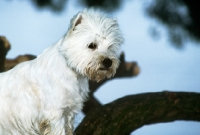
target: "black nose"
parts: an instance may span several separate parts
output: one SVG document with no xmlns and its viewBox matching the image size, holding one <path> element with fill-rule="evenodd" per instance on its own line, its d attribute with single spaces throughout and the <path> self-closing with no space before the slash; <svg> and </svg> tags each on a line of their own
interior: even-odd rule
<svg viewBox="0 0 200 135">
<path fill-rule="evenodd" d="M 112 59 L 111 61 L 109 58 L 107 58 L 103 60 L 103 65 L 107 68 L 111 67 L 112 63 Z"/>
</svg>

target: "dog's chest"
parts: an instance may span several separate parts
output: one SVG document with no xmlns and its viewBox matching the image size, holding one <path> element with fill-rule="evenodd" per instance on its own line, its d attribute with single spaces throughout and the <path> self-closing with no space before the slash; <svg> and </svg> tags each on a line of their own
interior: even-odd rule
<svg viewBox="0 0 200 135">
<path fill-rule="evenodd" d="M 53 109 L 58 110 L 63 109 L 68 111 L 77 112 L 81 110 L 83 102 L 85 101 L 88 95 L 88 79 L 80 76 L 72 76 L 68 74 L 68 76 L 59 80 L 49 83 L 50 87 L 48 87 L 53 89 L 43 92 L 43 105 L 44 109 Z"/>
</svg>

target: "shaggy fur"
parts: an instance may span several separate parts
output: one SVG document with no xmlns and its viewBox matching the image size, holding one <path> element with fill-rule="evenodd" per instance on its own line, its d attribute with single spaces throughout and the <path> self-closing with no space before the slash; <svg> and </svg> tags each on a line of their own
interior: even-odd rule
<svg viewBox="0 0 200 135">
<path fill-rule="evenodd" d="M 82 109 L 83 103 L 86 99 L 88 95 L 88 79 L 90 79 L 98 82 L 106 78 L 110 78 L 114 75 L 119 64 L 120 45 L 123 41 L 116 19 L 110 18 L 100 12 L 90 9 L 79 13 L 72 18 L 67 34 L 56 43 L 48 48 L 40 55 L 35 59 L 31 61 L 21 63 L 14 68 L 6 72 L 0 74 L 0 135 L 73 135 L 73 122 L 75 114 L 79 112 Z"/>
</svg>

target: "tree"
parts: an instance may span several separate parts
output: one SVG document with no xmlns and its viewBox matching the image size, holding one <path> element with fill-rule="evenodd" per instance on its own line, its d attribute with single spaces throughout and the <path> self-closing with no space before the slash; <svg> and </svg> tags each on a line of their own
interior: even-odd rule
<svg viewBox="0 0 200 135">
<path fill-rule="evenodd" d="M 186 39 L 190 39 L 194 40 L 199 41 L 200 37 L 200 25 L 199 27 L 200 19 L 200 15 L 198 14 L 199 8 L 199 4 L 195 2 L 197 1 L 191 0 L 167 0 L 169 1 L 163 0 L 154 0 L 153 2 L 149 4 L 146 9 L 146 13 L 151 17 L 155 18 L 156 19 L 168 28 L 168 33 L 169 37 L 172 42 L 177 47 L 183 47 L 184 43 L 185 41 L 186 43 Z"/>
<path fill-rule="evenodd" d="M 171 92 L 167 91 L 155 93 L 147 93 L 127 96 L 116 100 L 108 104 L 103 106 L 94 98 L 93 93 L 104 83 L 109 80 L 105 80 L 100 83 L 89 82 L 90 87 L 91 91 L 89 99 L 85 104 L 83 111 L 86 115 L 84 119 L 75 131 L 76 134 L 93 135 L 93 134 L 97 135 L 129 134 L 133 131 L 142 126 L 148 124 L 163 122 L 168 122 L 176 120 L 191 120 L 200 121 L 200 93 L 178 92 Z M 121 56 L 121 63 L 114 78 L 119 77 L 129 77 L 137 75 L 139 72 L 139 68 L 135 62 L 130 63 L 124 61 L 124 53 Z M 24 61 L 31 60 L 36 57 L 32 55 L 23 55 L 16 58 L 12 60 L 5 60 L 3 64 L 4 65 L 0 65 L 3 69 L 8 70 L 12 68 L 17 64 Z M 1 40 L 6 38 L 2 37 L 0 39 L 1 43 L 3 49 L 1 51 L 5 52 L 8 50 L 6 44 L 8 44 L 8 40 Z M 0 59 L 1 61 L 5 59 L 5 55 L 1 55 Z"/>
<path fill-rule="evenodd" d="M 167 26 L 168 35 L 171 42 L 172 42 L 174 46 L 178 48 L 182 48 L 187 40 L 192 40 L 199 41 L 200 37 L 200 15 L 198 14 L 199 10 L 199 5 L 196 1 L 192 0 L 167 0 L 169 1 L 163 0 L 154 0 L 147 4 L 145 8 L 145 10 L 146 14 L 153 19 L 155 19 L 165 26 Z M 109 12 L 115 11 L 115 10 L 119 9 L 121 5 L 123 5 L 124 0 L 78 0 L 78 2 L 86 6 L 87 7 L 95 7 L 100 8 Z M 60 12 L 65 8 L 64 6 L 67 1 L 68 0 L 32 0 L 32 3 L 37 7 L 41 9 L 42 8 L 48 8 L 56 12 Z"/>
<path fill-rule="evenodd" d="M 173 92 L 165 91 L 163 92 L 151 93 L 147 93 L 135 95 L 130 95 L 116 100 L 110 103 L 98 108 L 94 109 L 88 113 L 81 123 L 75 131 L 76 135 L 118 135 L 124 135 L 128 134 L 144 125 L 149 124 L 164 122 L 170 122 L 176 120 L 189 120 L 200 121 L 200 93 L 178 92 Z"/>
<path fill-rule="evenodd" d="M 111 11 L 118 9 L 122 4 L 122 0 L 94 0 L 96 1 L 92 0 L 78 0 L 78 2 L 88 7 L 90 7 L 103 8 L 104 10 Z M 55 12 L 60 12 L 65 8 L 64 6 L 67 1 L 68 0 L 32 0 L 32 3 L 37 7 L 41 9 L 46 8 L 48 8 Z"/>
<path fill-rule="evenodd" d="M 106 80 L 98 84 L 90 81 L 90 87 L 91 91 L 89 100 L 85 104 L 83 111 L 86 115 L 86 116 L 82 122 L 75 131 L 76 134 L 128 134 L 143 125 L 147 124 L 163 122 L 167 122 L 175 120 L 192 120 L 199 121 L 200 106 L 199 101 L 199 94 L 186 92 L 185 93 L 171 92 L 166 91 L 157 93 L 148 93 L 136 95 L 131 95 L 117 100 L 113 102 L 103 106 L 94 98 L 93 94 L 99 87 L 109 80 Z M 155 4 L 149 5 L 146 10 L 149 15 L 157 19 L 164 24 L 170 29 L 175 27 L 179 28 L 183 31 L 187 31 L 187 28 L 195 27 L 191 31 L 191 35 L 196 34 L 196 39 L 198 39 L 198 30 L 198 26 L 193 24 L 197 24 L 195 20 L 198 22 L 198 14 L 196 14 L 197 18 L 193 18 L 193 23 L 184 19 L 185 16 L 182 16 L 182 13 L 178 12 L 176 6 L 186 6 L 190 7 L 192 11 L 197 8 L 191 8 L 195 5 L 193 2 L 187 2 L 193 4 L 189 4 L 185 1 L 178 0 L 174 2 L 170 2 L 174 8 L 168 8 L 170 7 L 168 2 L 155 0 Z M 140 72 L 136 62 L 126 62 L 124 59 L 124 53 L 121 56 L 121 64 L 114 78 L 119 77 L 131 77 L 136 75 Z M 30 60 L 36 57 L 32 55 L 28 55 L 20 56 L 13 60 L 9 59 L 5 59 L 6 54 L 7 50 L 4 43 L 3 47 L 6 49 L 2 51 L 0 60 L 2 60 L 0 65 L 1 71 L 8 70 L 14 66 L 22 61 L 26 60 Z M 99 0 L 95 1 L 87 0 L 81 1 L 88 6 L 96 6 L 104 8 L 108 11 L 112 11 L 117 9 L 123 2 L 119 0 Z M 56 6 L 54 0 L 38 0 L 32 2 L 37 5 L 39 2 L 39 7 L 48 7 L 58 12 L 62 11 L 64 4 L 61 4 L 61 8 L 58 6 Z M 171 35 L 173 39 L 174 43 L 181 47 L 183 39 L 179 37 L 181 33 L 177 31 L 176 35 Z M 105 5 L 110 2 L 116 3 L 117 6 L 110 4 Z M 156 13 L 160 15 L 158 16 L 154 15 L 153 12 L 155 9 Z M 195 12 L 186 15 L 192 17 Z M 68 1 L 65 0 L 61 0 L 60 4 Z M 189 27 L 189 24 L 194 26 Z M 162 12 L 166 10 L 165 14 Z M 4 64 L 2 61 L 5 61 L 5 66 Z M 114 6 L 110 8 L 110 5 Z M 114 131 L 113 129 L 118 129 Z"/>
</svg>

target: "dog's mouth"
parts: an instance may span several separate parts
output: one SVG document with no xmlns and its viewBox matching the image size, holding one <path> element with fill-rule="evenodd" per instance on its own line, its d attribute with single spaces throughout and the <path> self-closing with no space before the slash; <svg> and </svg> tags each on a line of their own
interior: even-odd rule
<svg viewBox="0 0 200 135">
<path fill-rule="evenodd" d="M 99 70 L 104 71 L 106 71 L 110 68 L 103 65 L 102 64 L 99 68 Z"/>
<path fill-rule="evenodd" d="M 100 67 L 99 70 L 105 71 L 109 69 L 110 68 L 104 67 Z"/>
</svg>

